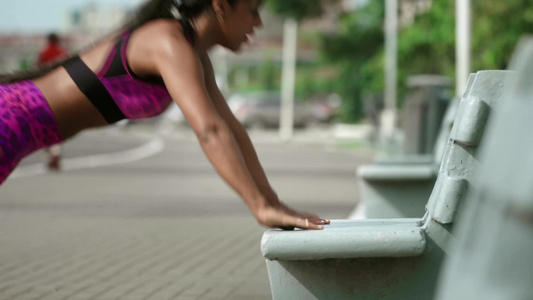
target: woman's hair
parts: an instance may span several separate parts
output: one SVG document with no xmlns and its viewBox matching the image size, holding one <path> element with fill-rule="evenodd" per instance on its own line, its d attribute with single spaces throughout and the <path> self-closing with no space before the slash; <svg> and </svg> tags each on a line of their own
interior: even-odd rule
<svg viewBox="0 0 533 300">
<path fill-rule="evenodd" d="M 88 46 L 83 48 L 67 57 L 59 60 L 49 65 L 36 69 L 32 70 L 0 75 L 0 84 L 12 83 L 18 81 L 35 79 L 46 74 L 59 66 L 63 65 L 74 59 L 80 53 L 90 48 L 113 35 L 126 29 L 133 30 L 155 19 L 171 19 L 184 18 L 186 19 L 195 17 L 201 14 L 205 11 L 212 8 L 212 0 L 149 0 L 138 8 L 136 12 L 118 29 L 104 36 Z M 231 6 L 241 0 L 226 0 Z"/>
</svg>

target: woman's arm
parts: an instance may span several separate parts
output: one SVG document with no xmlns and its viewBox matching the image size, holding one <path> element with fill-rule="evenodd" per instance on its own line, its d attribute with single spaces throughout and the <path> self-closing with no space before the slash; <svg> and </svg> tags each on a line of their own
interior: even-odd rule
<svg viewBox="0 0 533 300">
<path fill-rule="evenodd" d="M 200 59 L 202 64 L 204 73 L 206 88 L 217 111 L 221 117 L 226 123 L 232 132 L 240 149 L 247 167 L 254 181 L 261 192 L 274 207 L 277 207 L 294 216 L 310 219 L 314 224 L 328 224 L 329 222 L 321 219 L 314 214 L 297 212 L 289 208 L 279 201 L 278 196 L 272 188 L 269 182 L 248 134 L 242 125 L 235 117 L 219 89 L 216 82 L 212 65 L 210 59 L 206 53 L 200 55 Z"/>
<path fill-rule="evenodd" d="M 310 229 L 322 229 L 306 219 L 289 215 L 280 215 L 271 205 L 267 195 L 263 194 L 253 178 L 240 149 L 236 142 L 232 132 L 213 104 L 204 84 L 204 74 L 201 63 L 196 53 L 180 35 L 176 33 L 172 38 L 163 39 L 154 45 L 157 52 L 154 56 L 156 66 L 164 81 L 171 95 L 178 105 L 197 136 L 201 146 L 207 157 L 221 177 L 240 195 L 260 224 L 271 227 L 292 226 Z"/>
<path fill-rule="evenodd" d="M 261 165 L 254 147 L 248 134 L 240 122 L 236 119 L 219 89 L 216 83 L 213 68 L 210 60 L 207 54 L 204 53 L 200 58 L 204 71 L 206 88 L 217 111 L 221 117 L 226 123 L 232 132 L 240 149 L 246 164 L 254 180 L 260 191 L 276 204 L 279 201 L 276 194 L 269 183 L 266 175 Z"/>
</svg>

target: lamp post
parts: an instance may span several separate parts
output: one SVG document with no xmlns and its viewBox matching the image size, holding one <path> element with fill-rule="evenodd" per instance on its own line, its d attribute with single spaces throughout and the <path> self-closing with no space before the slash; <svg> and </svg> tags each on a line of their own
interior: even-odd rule
<svg viewBox="0 0 533 300">
<path fill-rule="evenodd" d="M 385 15 L 385 50 L 386 54 L 385 61 L 385 108 L 381 117 L 381 137 L 386 140 L 391 139 L 393 135 L 396 119 L 397 78 L 398 58 L 397 52 L 398 48 L 398 0 L 386 0 Z"/>
<path fill-rule="evenodd" d="M 297 40 L 297 36 L 298 22 L 293 19 L 287 19 L 284 24 L 283 53 L 282 87 L 280 121 L 280 137 L 282 141 L 287 141 L 291 140 L 293 133 L 294 105 L 294 100 L 296 68 Z"/>
<path fill-rule="evenodd" d="M 471 67 L 471 55 L 470 51 L 471 47 L 471 0 L 456 0 L 456 94 L 460 95 L 464 92 Z"/>
</svg>

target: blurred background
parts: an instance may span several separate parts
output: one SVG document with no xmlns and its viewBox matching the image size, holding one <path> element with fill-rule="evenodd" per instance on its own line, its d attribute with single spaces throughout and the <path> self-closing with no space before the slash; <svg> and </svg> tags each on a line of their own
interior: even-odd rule
<svg viewBox="0 0 533 300">
<path fill-rule="evenodd" d="M 314 119 L 309 118 L 308 122 L 339 122 L 344 123 L 375 122 L 376 112 L 383 108 L 385 91 L 386 39 L 385 1 L 351 0 L 317 0 L 297 1 L 267 0 L 262 10 L 265 27 L 258 32 L 253 45 L 238 55 L 216 48 L 211 52 L 220 86 L 229 99 L 233 94 L 282 91 L 284 20 L 289 16 L 299 23 L 298 30 L 294 94 L 297 100 L 319 103 L 311 108 Z M 53 31 L 61 35 L 63 45 L 71 50 L 79 49 L 114 29 L 140 4 L 141 0 L 75 1 L 58 0 L 44 1 L 29 0 L 22 3 L 6 3 L 0 13 L 0 72 L 30 68 L 35 64 L 39 50 L 45 45 L 47 33 Z M 397 2 L 397 46 L 396 107 L 401 108 L 409 91 L 406 81 L 409 76 L 421 74 L 436 74 L 456 79 L 456 9 L 454 1 L 440 0 L 403 0 Z M 492 69 L 505 69 L 518 38 L 533 28 L 533 9 L 528 0 L 498 1 L 474 1 L 471 4 L 471 29 L 469 72 Z"/>
<path fill-rule="evenodd" d="M 468 74 L 479 70 L 506 69 L 518 40 L 533 30 L 533 7 L 530 0 L 265 0 L 261 11 L 264 27 L 257 31 L 254 42 L 236 54 L 217 47 L 210 52 L 219 86 L 236 116 L 247 127 L 270 181 L 281 198 L 295 208 L 315 212 L 326 218 L 347 218 L 361 199 L 356 171 L 360 165 L 372 163 L 378 154 L 430 154 L 437 150 L 442 126 L 450 126 L 445 117 L 455 99 L 464 92 Z M 211 299 L 256 300 L 271 299 L 270 285 L 259 245 L 264 228 L 258 226 L 246 207 L 218 176 L 206 159 L 177 106 L 173 104 L 164 114 L 151 120 L 122 123 L 114 127 L 84 132 L 64 145 L 59 173 L 46 170 L 41 152 L 27 157 L 0 190 L 0 299 Z M 0 12 L 0 74 L 34 68 L 51 32 L 59 34 L 60 45 L 70 51 L 82 49 L 114 30 L 141 5 L 142 0 L 3 0 Z M 441 158 L 434 154 L 432 163 L 439 163 Z M 444 144 L 448 135 L 444 127 Z"/>
</svg>

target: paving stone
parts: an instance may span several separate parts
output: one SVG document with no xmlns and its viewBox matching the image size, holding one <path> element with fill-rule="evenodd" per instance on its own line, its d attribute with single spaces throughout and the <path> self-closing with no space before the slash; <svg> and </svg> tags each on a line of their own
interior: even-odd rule
<svg viewBox="0 0 533 300">
<path fill-rule="evenodd" d="M 0 189 L 0 300 L 215 300 L 255 300 L 270 299 L 270 290 L 265 261 L 260 252 L 260 240 L 265 228 L 258 226 L 246 207 L 218 176 L 206 160 L 196 141 L 185 135 L 165 138 L 166 148 L 156 155 L 133 163 L 80 170 L 9 180 Z M 356 165 L 369 161 L 350 154 L 327 153 L 319 149 L 268 143 L 258 146 L 258 152 L 265 164 L 265 168 L 278 192 L 289 204 L 305 206 L 340 216 L 356 204 L 357 189 L 353 175 Z M 74 143 L 68 156 L 98 151 L 89 149 L 101 142 L 98 135 L 89 134 Z M 103 147 L 116 150 L 139 143 L 139 139 L 129 140 L 135 133 L 128 132 L 106 139 L 106 144 L 116 140 L 118 145 Z M 333 172 L 335 176 L 331 178 L 327 175 Z"/>
</svg>

